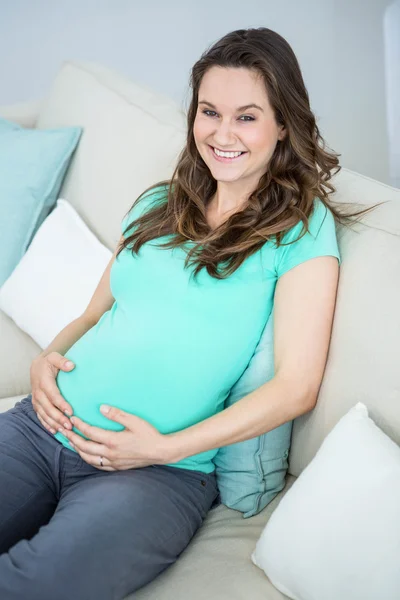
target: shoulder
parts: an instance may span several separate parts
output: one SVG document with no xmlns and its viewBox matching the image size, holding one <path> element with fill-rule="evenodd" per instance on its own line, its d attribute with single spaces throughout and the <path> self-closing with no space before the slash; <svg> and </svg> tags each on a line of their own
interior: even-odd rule
<svg viewBox="0 0 400 600">
<path fill-rule="evenodd" d="M 166 201 L 168 197 L 168 186 L 163 184 L 164 185 L 156 185 L 142 193 L 132 207 L 131 211 L 135 209 L 141 214 L 149 209 Z"/>
<path fill-rule="evenodd" d="M 288 243 L 296 241 L 303 232 L 306 237 L 310 236 L 314 239 L 318 238 L 319 236 L 328 234 L 335 230 L 335 222 L 333 214 L 319 198 L 314 198 L 313 207 L 311 212 L 308 216 L 308 231 L 305 229 L 303 221 L 299 220 L 297 224 L 287 231 L 282 238 L 282 243 Z"/>
<path fill-rule="evenodd" d="M 319 198 L 315 199 L 312 211 L 308 217 L 308 231 L 301 220 L 282 236 L 281 245 L 276 249 L 275 260 L 275 267 L 279 277 L 288 270 L 307 260 L 320 256 L 325 256 L 329 255 L 337 257 L 340 265 L 341 259 L 337 240 L 335 219 L 333 214 L 330 210 Z"/>
</svg>

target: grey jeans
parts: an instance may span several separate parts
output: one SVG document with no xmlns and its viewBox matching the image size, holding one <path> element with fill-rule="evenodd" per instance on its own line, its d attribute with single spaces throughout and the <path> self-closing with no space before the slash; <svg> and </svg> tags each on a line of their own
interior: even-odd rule
<svg viewBox="0 0 400 600">
<path fill-rule="evenodd" d="M 149 582 L 176 561 L 204 520 L 210 508 L 220 503 L 215 474 L 161 465 L 122 471 L 106 472 L 89 465 L 76 453 L 66 448 L 45 429 L 37 418 L 29 395 L 8 411 L 0 414 L 0 600 L 108 600 L 121 599 Z"/>
</svg>

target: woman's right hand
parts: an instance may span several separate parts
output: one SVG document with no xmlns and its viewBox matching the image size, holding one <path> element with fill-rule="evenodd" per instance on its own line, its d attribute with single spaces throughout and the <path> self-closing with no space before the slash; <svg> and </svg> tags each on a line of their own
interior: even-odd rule
<svg viewBox="0 0 400 600">
<path fill-rule="evenodd" d="M 32 397 L 32 405 L 40 421 L 44 427 L 52 433 L 55 434 L 60 426 L 65 428 L 71 430 L 72 426 L 68 418 L 64 413 L 71 417 L 73 408 L 64 400 L 56 383 L 57 374 L 60 370 L 67 371 L 71 371 L 75 365 L 60 354 L 56 352 L 52 352 L 45 356 L 40 355 L 33 360 L 30 369 L 30 373 Z"/>
</svg>

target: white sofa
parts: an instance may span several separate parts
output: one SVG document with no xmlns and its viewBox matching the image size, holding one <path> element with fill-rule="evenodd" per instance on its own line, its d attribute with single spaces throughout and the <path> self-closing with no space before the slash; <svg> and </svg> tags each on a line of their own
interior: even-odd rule
<svg viewBox="0 0 400 600">
<path fill-rule="evenodd" d="M 343 261 L 329 358 L 316 409 L 294 422 L 289 472 L 286 487 L 265 510 L 255 517 L 244 519 L 240 513 L 221 505 L 211 510 L 204 524 L 175 564 L 134 595 L 139 600 L 212 600 L 281 600 L 286 597 L 274 588 L 262 571 L 251 562 L 250 557 L 263 528 L 282 497 L 314 456 L 325 437 L 341 417 L 359 400 L 366 404 L 373 419 L 395 442 L 400 442 L 400 191 L 344 169 L 335 179 L 337 201 L 370 204 L 385 201 L 384 205 L 367 216 L 352 230 L 339 227 L 338 234 Z M 86 63 L 65 62 L 44 101 L 0 108 L 0 114 L 25 126 L 43 128 L 79 125 L 85 130 L 59 195 L 71 203 L 102 242 L 112 250 L 118 239 L 121 218 L 137 196 L 149 185 L 171 175 L 175 160 L 185 140 L 185 117 L 171 100 L 98 65 Z M 5 410 L 30 391 L 29 364 L 41 349 L 0 310 L 0 410 Z"/>
</svg>

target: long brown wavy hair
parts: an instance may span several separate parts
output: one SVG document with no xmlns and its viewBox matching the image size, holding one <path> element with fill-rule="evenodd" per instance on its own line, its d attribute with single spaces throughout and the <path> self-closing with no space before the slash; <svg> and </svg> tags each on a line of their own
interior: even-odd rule
<svg viewBox="0 0 400 600">
<path fill-rule="evenodd" d="M 250 256 L 271 239 L 279 246 L 285 233 L 301 220 L 304 226 L 297 240 L 309 230 L 308 223 L 313 210 L 315 198 L 319 198 L 332 213 L 336 221 L 344 225 L 351 223 L 351 219 L 370 211 L 376 206 L 346 214 L 335 206 L 328 196 L 336 191 L 329 179 L 340 170 L 338 154 L 329 150 L 319 132 L 296 56 L 287 41 L 274 31 L 263 27 L 232 31 L 206 50 L 193 67 L 190 78 L 192 97 L 187 115 L 187 139 L 171 179 L 156 183 L 141 194 L 138 201 L 160 186 L 165 187 L 165 202 L 157 203 L 128 226 L 125 235 L 134 224 L 134 230 L 119 247 L 118 254 L 129 245 L 135 254 L 145 242 L 164 236 L 171 236 L 165 243 L 158 243 L 161 248 L 174 248 L 190 241 L 195 243 L 188 249 L 185 266 L 194 266 L 194 277 L 204 267 L 212 277 L 221 279 L 229 276 Z M 260 179 L 257 187 L 250 195 L 244 208 L 233 214 L 213 231 L 206 221 L 206 206 L 216 192 L 217 183 L 197 150 L 193 133 L 200 84 L 205 73 L 213 66 L 232 68 L 247 68 L 262 76 L 277 125 L 285 126 L 286 136 L 277 145 L 264 174 Z"/>
</svg>

